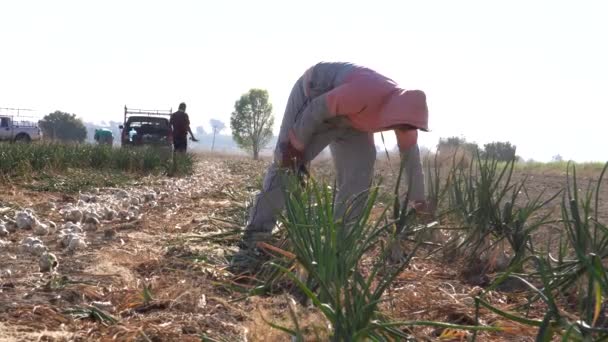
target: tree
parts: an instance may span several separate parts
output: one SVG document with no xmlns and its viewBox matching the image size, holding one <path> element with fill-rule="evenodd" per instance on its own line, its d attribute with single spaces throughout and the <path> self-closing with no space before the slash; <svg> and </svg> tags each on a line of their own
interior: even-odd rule
<svg viewBox="0 0 608 342">
<path fill-rule="evenodd" d="M 552 160 L 554 162 L 563 162 L 563 157 L 559 154 L 558 154 L 554 156 L 553 155 Z"/>
<path fill-rule="evenodd" d="M 69 141 L 76 142 L 83 142 L 86 138 L 87 134 L 87 130 L 82 120 L 77 118 L 75 114 L 71 114 L 59 111 L 56 111 L 43 117 L 43 119 L 39 121 L 39 125 L 45 137 L 46 136 L 53 140 Z"/>
<path fill-rule="evenodd" d="M 210 124 L 212 128 L 213 132 L 213 137 L 211 150 L 213 151 L 214 150 L 215 142 L 215 138 L 216 134 L 220 132 L 225 128 L 225 124 L 221 121 L 216 119 L 210 119 Z"/>
<path fill-rule="evenodd" d="M 473 154 L 477 153 L 479 148 L 477 144 L 473 142 L 467 142 L 465 138 L 457 137 L 449 137 L 447 138 L 440 138 L 438 146 L 438 150 L 445 148 L 457 148 L 468 152 Z"/>
<path fill-rule="evenodd" d="M 260 150 L 272 140 L 272 129 L 274 122 L 274 118 L 272 115 L 272 105 L 269 101 L 269 95 L 267 91 L 262 89 L 252 89 L 247 93 L 243 94 L 235 103 L 235 109 L 231 116 L 230 124 L 233 137 L 238 146 L 244 150 L 252 152 L 254 161 L 258 159 Z"/>
<path fill-rule="evenodd" d="M 200 126 L 196 127 L 196 132 L 197 136 L 202 136 L 206 135 L 206 132 L 203 126 Z"/>
<path fill-rule="evenodd" d="M 483 152 L 484 157 L 494 158 L 499 161 L 511 161 L 515 156 L 516 151 L 516 147 L 509 142 L 493 142 L 484 145 L 484 154 Z"/>
</svg>

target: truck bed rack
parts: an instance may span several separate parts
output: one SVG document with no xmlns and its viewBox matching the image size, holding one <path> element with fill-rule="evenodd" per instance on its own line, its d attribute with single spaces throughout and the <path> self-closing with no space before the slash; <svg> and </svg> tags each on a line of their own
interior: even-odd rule
<svg viewBox="0 0 608 342">
<path fill-rule="evenodd" d="M 0 107 L 0 117 L 11 117 L 14 127 L 38 127 L 38 121 L 40 120 L 38 116 L 34 115 L 25 115 L 20 112 L 24 112 L 22 111 L 28 112 L 35 111 L 32 109 L 18 108 L 14 108 Z"/>
<path fill-rule="evenodd" d="M 130 116 L 135 116 L 133 115 L 142 116 L 149 116 L 151 117 L 156 116 L 163 117 L 170 116 L 173 112 L 172 108 L 168 110 L 160 110 L 156 109 L 152 110 L 140 109 L 129 109 L 125 104 L 124 111 L 124 122 L 126 122 L 127 118 Z"/>
</svg>

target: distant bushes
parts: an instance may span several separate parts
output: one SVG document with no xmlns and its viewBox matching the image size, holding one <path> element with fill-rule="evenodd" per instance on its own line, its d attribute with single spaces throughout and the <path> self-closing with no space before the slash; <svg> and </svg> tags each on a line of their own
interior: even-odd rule
<svg viewBox="0 0 608 342">
<path fill-rule="evenodd" d="M 495 159 L 501 162 L 508 162 L 514 159 L 517 161 L 520 159 L 516 155 L 516 146 L 508 142 L 493 142 L 486 144 L 481 148 L 475 142 L 468 142 L 465 138 L 455 137 L 449 137 L 447 138 L 441 138 L 437 147 L 439 160 L 441 165 L 446 165 L 446 163 L 451 166 L 453 164 L 459 168 L 468 167 L 472 160 L 477 157 L 478 152 L 481 157 Z"/>
</svg>

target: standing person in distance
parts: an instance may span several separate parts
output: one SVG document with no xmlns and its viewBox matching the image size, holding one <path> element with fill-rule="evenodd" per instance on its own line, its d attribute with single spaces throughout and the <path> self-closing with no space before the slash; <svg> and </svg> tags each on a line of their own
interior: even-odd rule
<svg viewBox="0 0 608 342">
<path fill-rule="evenodd" d="M 191 129 L 190 124 L 189 116 L 186 112 L 186 104 L 182 102 L 179 106 L 178 111 L 172 114 L 170 119 L 170 123 L 173 133 L 173 141 L 174 151 L 180 153 L 185 153 L 187 150 L 187 143 L 188 133 L 189 133 L 193 142 L 197 142 L 198 141 L 194 136 Z"/>
</svg>

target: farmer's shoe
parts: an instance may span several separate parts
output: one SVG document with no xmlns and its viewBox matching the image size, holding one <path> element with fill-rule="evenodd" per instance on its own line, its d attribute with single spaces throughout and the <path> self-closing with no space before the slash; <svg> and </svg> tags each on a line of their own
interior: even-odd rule
<svg viewBox="0 0 608 342">
<path fill-rule="evenodd" d="M 272 236 L 271 232 L 257 230 L 249 229 L 245 231 L 242 239 L 239 243 L 239 247 L 242 249 L 245 248 L 249 249 L 256 248 L 258 242 L 268 242 L 271 240 Z"/>
<path fill-rule="evenodd" d="M 234 274 L 251 273 L 255 271 L 260 262 L 260 258 L 261 256 L 258 250 L 254 248 L 243 248 L 233 255 L 233 256 L 229 266 L 229 271 Z"/>
<path fill-rule="evenodd" d="M 257 247 L 257 242 L 269 242 L 272 236 L 270 232 L 266 232 L 247 230 L 242 240 L 239 244 L 239 251 L 233 255 L 229 269 L 233 273 L 237 274 L 255 271 L 263 262 L 263 256 L 261 252 Z"/>
</svg>

